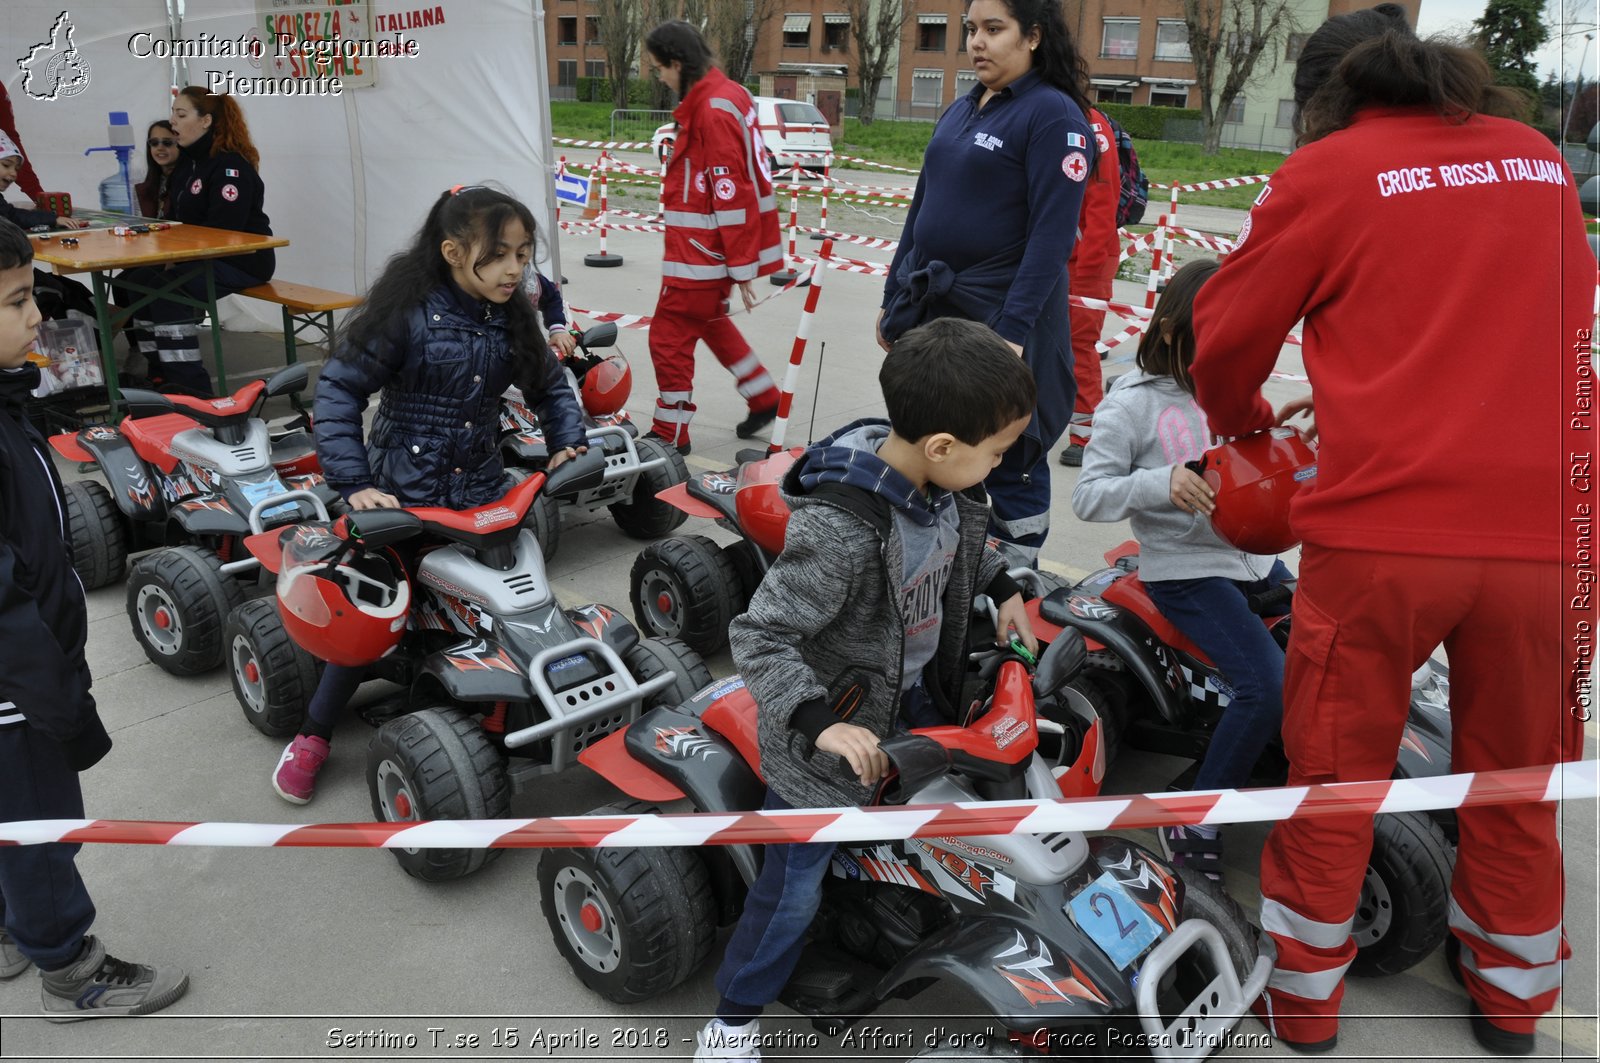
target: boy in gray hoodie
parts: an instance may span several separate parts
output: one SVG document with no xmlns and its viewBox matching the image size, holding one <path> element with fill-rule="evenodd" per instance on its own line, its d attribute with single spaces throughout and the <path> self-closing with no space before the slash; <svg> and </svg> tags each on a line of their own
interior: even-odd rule
<svg viewBox="0 0 1600 1063">
<path fill-rule="evenodd" d="M 879 376 L 890 419 L 857 421 L 807 450 L 786 475 L 781 488 L 791 511 L 782 553 L 729 633 L 734 661 L 759 707 L 758 738 L 770 809 L 868 804 L 889 763 L 877 744 L 897 729 L 957 721 L 970 609 L 980 592 L 998 603 L 1001 640 L 1012 631 L 1032 650 L 1037 648 L 1016 583 L 1007 576 L 1001 556 L 985 542 L 989 513 L 981 482 L 1028 425 L 1036 399 L 1032 374 L 1004 340 L 984 325 L 948 317 L 909 331 L 890 349 Z M 759 1014 L 788 983 L 817 910 L 833 844 L 770 845 L 715 980 L 721 997 L 716 1016 L 700 1033 L 695 1059 L 760 1059 Z"/>
</svg>

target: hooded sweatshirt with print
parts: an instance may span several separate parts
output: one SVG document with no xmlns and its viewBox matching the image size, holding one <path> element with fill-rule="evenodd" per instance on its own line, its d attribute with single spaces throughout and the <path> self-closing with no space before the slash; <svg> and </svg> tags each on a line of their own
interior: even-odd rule
<svg viewBox="0 0 1600 1063">
<path fill-rule="evenodd" d="M 919 678 L 935 706 L 951 720 L 960 698 L 971 600 L 980 592 L 1000 603 L 1018 592 L 999 554 L 985 544 L 988 510 L 981 486 L 957 494 L 934 489 L 928 496 L 876 455 L 890 431 L 885 420 L 860 420 L 807 450 L 783 478 L 782 493 L 791 510 L 783 552 L 766 574 L 747 611 L 732 622 L 729 635 L 735 663 L 759 707 L 758 737 L 763 772 L 770 787 L 793 808 L 866 803 L 872 794 L 830 754 L 816 755 L 815 740 L 829 725 L 848 721 L 885 738 L 893 732 L 903 692 Z"/>
<path fill-rule="evenodd" d="M 1081 520 L 1105 522 L 1129 519 L 1140 548 L 1140 577 L 1146 582 L 1213 577 L 1250 581 L 1266 578 L 1275 558 L 1241 551 L 1218 538 L 1208 516 L 1179 510 L 1170 500 L 1170 482 L 1173 466 L 1200 458 L 1211 438 L 1203 412 L 1173 377 L 1134 370 L 1116 379 L 1096 413 L 1094 433 L 1084 453 L 1083 466 L 1071 500 L 1074 513 Z"/>
</svg>

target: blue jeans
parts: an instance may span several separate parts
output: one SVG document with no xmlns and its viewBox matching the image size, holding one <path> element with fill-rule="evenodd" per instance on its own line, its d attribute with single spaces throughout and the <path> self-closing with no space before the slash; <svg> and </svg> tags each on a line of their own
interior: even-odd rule
<svg viewBox="0 0 1600 1063">
<path fill-rule="evenodd" d="M 807 932 L 819 909 L 823 882 L 836 844 L 832 843 L 765 845 L 763 865 L 747 896 L 744 908 L 715 977 L 715 985 L 721 997 L 716 1014 L 726 1022 L 741 1026 L 775 1000 L 792 975 L 800 957 Z M 786 809 L 790 806 L 769 789 L 762 810 Z"/>
<path fill-rule="evenodd" d="M 64 968 L 77 958 L 96 910 L 74 864 L 79 844 L 0 845 L 0 917 L 19 950 L 45 972 Z M 60 744 L 24 726 L 0 729 L 0 821 L 84 818 L 84 806 L 77 772 L 70 767 Z"/>
<path fill-rule="evenodd" d="M 1146 582 L 1149 594 L 1164 616 L 1208 655 L 1234 692 L 1218 723 L 1194 784 L 1197 790 L 1245 787 L 1263 750 L 1279 734 L 1283 712 L 1284 655 L 1260 617 L 1250 611 L 1246 597 L 1293 578 L 1280 560 L 1262 581 L 1235 581 L 1220 577 Z"/>
</svg>

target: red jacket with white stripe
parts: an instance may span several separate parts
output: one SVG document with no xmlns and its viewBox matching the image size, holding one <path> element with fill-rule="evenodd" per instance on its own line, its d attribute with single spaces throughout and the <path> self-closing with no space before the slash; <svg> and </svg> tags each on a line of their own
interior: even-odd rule
<svg viewBox="0 0 1600 1063">
<path fill-rule="evenodd" d="M 1096 142 L 1097 154 L 1095 167 L 1085 188 L 1078 221 L 1078 234 L 1068 263 L 1069 283 L 1074 292 L 1096 281 L 1104 282 L 1114 277 L 1121 250 L 1116 217 L 1122 188 L 1118 152 L 1109 124 L 1101 112 L 1092 108 L 1086 115 Z"/>
<path fill-rule="evenodd" d="M 663 267 L 664 283 L 672 287 L 709 288 L 750 281 L 779 271 L 783 260 L 777 205 L 756 121 L 756 106 L 746 90 L 713 67 L 695 83 L 674 112 L 678 130 L 664 181 L 663 201 L 666 230 Z"/>
<path fill-rule="evenodd" d="M 1570 456 L 1592 454 L 1592 395 L 1574 389 L 1588 379 L 1596 274 L 1571 173 L 1548 139 L 1524 123 L 1484 116 L 1449 122 L 1425 107 L 1364 108 L 1347 127 L 1294 151 L 1260 194 L 1225 265 L 1199 291 L 1194 308 L 1196 397 L 1213 431 L 1232 437 L 1273 423 L 1273 407 L 1258 391 L 1278 360 L 1284 335 L 1303 317 L 1304 356 L 1321 440 L 1318 478 L 1292 502 L 1291 525 L 1306 543 L 1329 548 L 1450 557 L 1552 561 L 1564 556 L 1561 495 Z"/>
</svg>

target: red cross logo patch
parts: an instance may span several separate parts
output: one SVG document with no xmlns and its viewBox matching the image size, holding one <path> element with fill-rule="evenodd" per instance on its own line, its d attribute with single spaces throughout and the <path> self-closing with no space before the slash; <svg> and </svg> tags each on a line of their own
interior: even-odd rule
<svg viewBox="0 0 1600 1063">
<path fill-rule="evenodd" d="M 190 186 L 190 193 L 198 195 L 201 191 L 203 186 L 201 179 L 195 179 Z"/>
<path fill-rule="evenodd" d="M 220 192 L 221 196 L 229 202 L 233 202 L 237 200 L 239 196 L 239 192 L 236 186 L 232 184 L 228 184 L 223 186 Z"/>
<path fill-rule="evenodd" d="M 1088 172 L 1088 164 L 1085 155 L 1081 152 L 1074 151 L 1067 154 L 1062 162 L 1062 170 L 1069 179 L 1078 182 L 1084 181 Z"/>
</svg>

